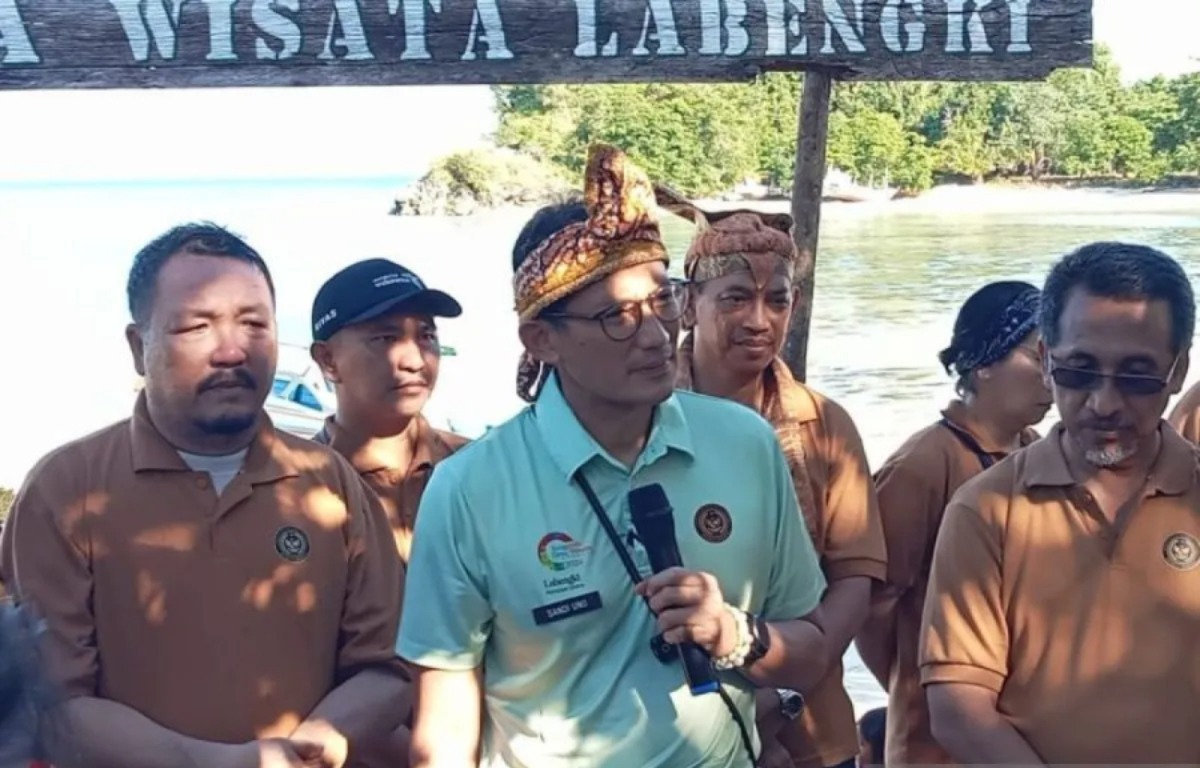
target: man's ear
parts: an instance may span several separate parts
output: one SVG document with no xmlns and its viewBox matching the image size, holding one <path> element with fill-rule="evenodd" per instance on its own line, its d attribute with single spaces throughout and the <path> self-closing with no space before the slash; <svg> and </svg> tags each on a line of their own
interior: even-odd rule
<svg viewBox="0 0 1200 768">
<path fill-rule="evenodd" d="M 559 355 L 554 342 L 554 335 L 547 321 L 535 319 L 520 323 L 518 331 L 519 337 L 525 349 L 534 359 L 546 364 L 555 365 L 559 362 Z"/>
<path fill-rule="evenodd" d="M 327 341 L 315 341 L 310 347 L 310 356 L 320 369 L 324 377 L 329 381 L 335 384 L 341 383 L 331 346 Z"/>
<path fill-rule="evenodd" d="M 144 359 L 145 351 L 145 345 L 144 338 L 141 331 L 135 323 L 130 323 L 125 330 L 125 336 L 130 349 L 135 370 L 138 375 L 145 378 L 145 363 Z"/>
<path fill-rule="evenodd" d="M 1051 361 L 1049 351 L 1044 339 L 1039 336 L 1037 344 L 1037 350 L 1042 363 L 1043 382 L 1047 389 L 1053 391 L 1054 383 L 1051 374 Z"/>
<path fill-rule="evenodd" d="M 1168 387 L 1170 395 L 1178 394 L 1182 389 L 1190 366 L 1190 348 L 1184 348 L 1177 359 Z"/>
<path fill-rule="evenodd" d="M 697 321 L 697 314 L 696 309 L 700 294 L 700 287 L 695 284 L 689 284 L 686 286 L 687 294 L 687 299 L 682 319 L 682 325 L 685 330 L 690 330 L 696 327 Z"/>
</svg>

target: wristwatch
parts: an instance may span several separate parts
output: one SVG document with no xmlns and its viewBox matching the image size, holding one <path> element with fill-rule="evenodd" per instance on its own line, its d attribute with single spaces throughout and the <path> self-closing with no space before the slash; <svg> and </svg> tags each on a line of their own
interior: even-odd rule
<svg viewBox="0 0 1200 768">
<path fill-rule="evenodd" d="M 805 701 L 803 695 L 793 690 L 779 688 L 781 689 L 775 689 L 780 699 L 780 712 L 783 717 L 790 721 L 795 720 L 801 713 L 805 705 Z"/>
<path fill-rule="evenodd" d="M 750 635 L 750 647 L 742 664 L 743 667 L 749 667 L 766 655 L 770 646 L 770 635 L 765 622 L 762 618 L 747 612 L 746 617 Z"/>
</svg>

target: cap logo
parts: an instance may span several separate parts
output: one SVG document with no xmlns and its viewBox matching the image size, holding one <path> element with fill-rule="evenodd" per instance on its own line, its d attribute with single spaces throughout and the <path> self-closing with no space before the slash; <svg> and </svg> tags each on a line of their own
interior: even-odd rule
<svg viewBox="0 0 1200 768">
<path fill-rule="evenodd" d="M 1168 537 L 1164 543 L 1162 553 L 1165 561 L 1172 567 L 1182 571 L 1188 571 L 1200 565 L 1200 541 L 1195 537 L 1187 533 L 1178 532 Z"/>
<path fill-rule="evenodd" d="M 697 533 L 706 541 L 713 543 L 719 543 L 725 541 L 730 536 L 732 529 L 732 520 L 728 511 L 722 506 L 718 504 L 705 504 L 699 508 L 695 514 L 694 523 Z"/>
<path fill-rule="evenodd" d="M 319 332 L 323 326 L 337 317 L 337 309 L 332 309 L 317 320 L 314 324 L 314 330 Z"/>
<path fill-rule="evenodd" d="M 418 277 L 410 273 L 390 273 L 373 279 L 373 286 L 378 289 L 398 284 L 409 284 L 419 289 L 423 290 L 424 286 Z"/>
</svg>

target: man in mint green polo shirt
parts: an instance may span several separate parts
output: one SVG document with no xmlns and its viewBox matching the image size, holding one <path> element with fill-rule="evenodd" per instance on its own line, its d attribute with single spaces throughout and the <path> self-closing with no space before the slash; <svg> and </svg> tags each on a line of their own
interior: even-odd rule
<svg viewBox="0 0 1200 768">
<path fill-rule="evenodd" d="M 753 688 L 767 686 L 801 690 L 821 679 L 830 660 L 817 609 L 825 584 L 798 508 L 791 478 L 771 427 L 754 412 L 733 402 L 673 391 L 674 351 L 687 292 L 666 277 L 666 253 L 652 217 L 653 191 L 643 173 L 612 147 L 594 148 L 588 167 L 588 208 L 576 203 L 544 209 L 526 226 L 514 250 L 516 302 L 526 351 L 517 386 L 532 406 L 437 466 L 420 506 L 397 651 L 416 667 L 417 693 L 412 766 L 483 766 L 495 768 L 750 766 L 757 751 Z M 683 566 L 652 575 L 645 552 L 634 536 L 627 496 L 633 488 L 660 483 L 671 502 Z M 723 693 L 691 694 L 678 661 L 660 661 L 650 647 L 659 632 L 668 643 L 694 642 L 711 656 Z M 639 573 L 636 589 L 618 547 Z M 601 510 L 591 507 L 583 484 L 593 489 Z M 600 514 L 612 521 L 617 542 L 605 531 Z"/>
</svg>

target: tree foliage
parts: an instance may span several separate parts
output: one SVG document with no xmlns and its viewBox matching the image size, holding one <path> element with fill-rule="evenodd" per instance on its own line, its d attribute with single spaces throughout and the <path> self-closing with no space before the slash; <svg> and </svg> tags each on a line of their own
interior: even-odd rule
<svg viewBox="0 0 1200 768">
<path fill-rule="evenodd" d="M 1171 172 L 1200 173 L 1200 73 L 1149 80 L 1125 88 L 1109 51 L 1098 45 L 1093 68 L 1061 70 L 1038 83 L 839 83 L 835 85 L 830 119 L 829 160 L 862 184 L 921 190 L 942 179 L 980 180 L 997 177 L 1118 176 L 1152 182 Z M 553 163 L 579 176 L 589 143 L 605 140 L 623 147 L 654 176 L 693 196 L 720 193 L 750 179 L 781 190 L 790 187 L 794 167 L 796 111 L 803 76 L 772 72 L 749 84 L 658 84 L 515 86 L 494 88 L 499 116 L 497 142 Z"/>
<path fill-rule="evenodd" d="M 4 487 L 0 487 L 0 521 L 3 521 L 7 516 L 15 499 L 15 492 L 11 489 Z"/>
</svg>

